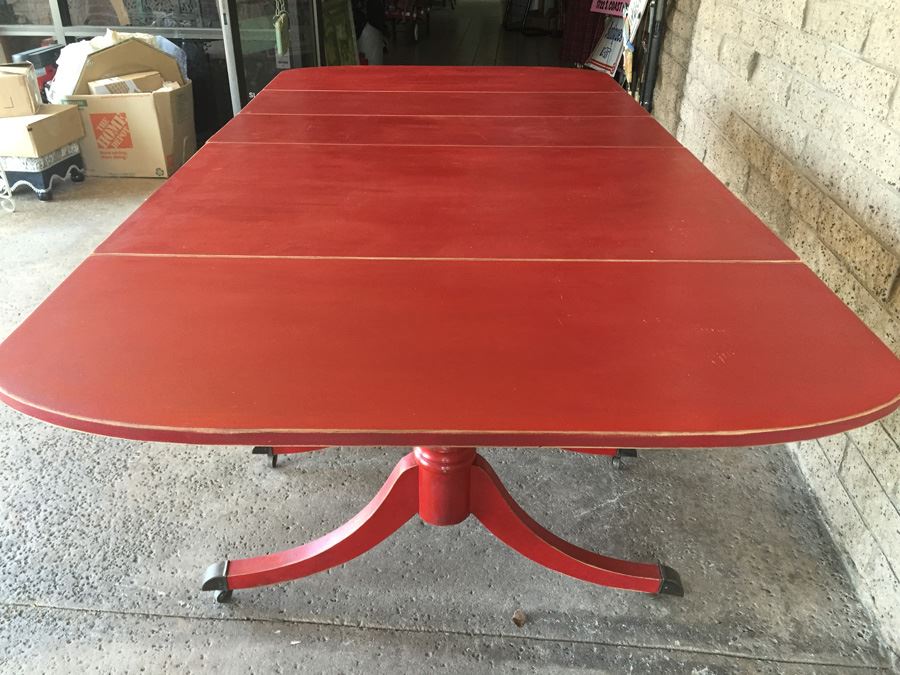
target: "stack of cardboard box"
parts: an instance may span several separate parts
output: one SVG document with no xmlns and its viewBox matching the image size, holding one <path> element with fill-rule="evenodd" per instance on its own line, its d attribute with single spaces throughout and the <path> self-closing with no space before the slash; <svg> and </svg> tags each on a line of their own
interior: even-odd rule
<svg viewBox="0 0 900 675">
<path fill-rule="evenodd" d="M 42 201 L 52 199 L 52 179 L 70 177 L 77 182 L 83 179 L 84 169 L 78 142 L 85 134 L 77 107 L 73 105 L 46 105 L 42 103 L 33 66 L 29 63 L 0 65 L 0 168 L 4 171 L 10 190 L 22 184 L 31 187 Z"/>
<path fill-rule="evenodd" d="M 4 169 L 10 187 L 27 184 L 44 200 L 52 199 L 52 179 L 69 177 L 78 182 L 85 174 L 103 176 L 168 177 L 196 151 L 192 85 L 183 75 L 175 58 L 140 39 L 130 38 L 87 54 L 77 80 L 58 106 L 42 104 L 33 66 L 27 63 L 0 66 L 0 169 Z"/>
<path fill-rule="evenodd" d="M 196 151 L 192 86 L 190 81 L 184 78 L 175 58 L 139 39 L 131 38 L 92 53 L 87 57 L 72 94 L 65 97 L 63 102 L 77 104 L 86 132 L 82 147 L 89 175 L 117 176 L 168 177 Z"/>
</svg>

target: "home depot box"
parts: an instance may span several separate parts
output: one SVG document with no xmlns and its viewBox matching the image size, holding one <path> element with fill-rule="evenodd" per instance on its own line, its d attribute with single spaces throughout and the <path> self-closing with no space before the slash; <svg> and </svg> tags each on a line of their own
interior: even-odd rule
<svg viewBox="0 0 900 675">
<path fill-rule="evenodd" d="M 175 59 L 141 40 L 130 39 L 90 54 L 84 65 L 73 94 L 64 100 L 79 107 L 86 132 L 82 145 L 82 153 L 88 175 L 104 176 L 167 177 L 186 161 L 196 149 L 191 82 L 183 79 Z M 173 84 L 149 93 L 106 94 L 90 94 L 89 83 L 98 80 L 151 70 L 159 73 L 164 81 Z"/>
<path fill-rule="evenodd" d="M 0 64 L 0 118 L 15 116 L 32 115 L 36 113 L 42 102 L 33 65 L 29 63 Z"/>
<path fill-rule="evenodd" d="M 76 106 L 68 105 L 41 105 L 36 114 L 11 117 L 0 118 L 0 156 L 13 157 L 41 157 L 82 138 L 84 134 L 81 117 Z"/>
</svg>

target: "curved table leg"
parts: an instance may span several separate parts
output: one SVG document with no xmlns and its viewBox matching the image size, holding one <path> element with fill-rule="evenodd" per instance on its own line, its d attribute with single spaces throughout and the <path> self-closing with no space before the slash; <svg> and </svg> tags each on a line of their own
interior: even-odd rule
<svg viewBox="0 0 900 675">
<path fill-rule="evenodd" d="M 471 476 L 471 510 L 473 515 L 496 537 L 512 549 L 543 566 L 574 578 L 605 586 L 650 593 L 661 593 L 683 596 L 683 590 L 679 576 L 675 570 L 663 565 L 627 561 L 600 555 L 578 547 L 557 537 L 533 520 L 514 500 L 491 467 L 481 456 L 475 458 Z"/>
<path fill-rule="evenodd" d="M 208 568 L 202 589 L 224 592 L 296 579 L 342 564 L 373 548 L 408 521 L 418 510 L 418 463 L 411 452 L 399 462 L 373 500 L 353 518 L 330 533 L 296 548 L 263 556 L 215 563 Z"/>
</svg>

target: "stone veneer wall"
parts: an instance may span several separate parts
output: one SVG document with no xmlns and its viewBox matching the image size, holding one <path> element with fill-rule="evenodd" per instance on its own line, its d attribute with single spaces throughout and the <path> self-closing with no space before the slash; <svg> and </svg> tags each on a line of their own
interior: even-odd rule
<svg viewBox="0 0 900 675">
<path fill-rule="evenodd" d="M 900 353 L 900 91 L 900 0 L 841 1 L 831 0 L 670 0 L 666 20 L 667 27 L 655 96 L 654 115 L 807 263 L 895 353 Z M 826 520 L 855 577 L 861 597 L 879 621 L 888 644 L 900 652 L 900 413 L 850 433 L 792 445 L 794 456 L 818 498 Z"/>
</svg>

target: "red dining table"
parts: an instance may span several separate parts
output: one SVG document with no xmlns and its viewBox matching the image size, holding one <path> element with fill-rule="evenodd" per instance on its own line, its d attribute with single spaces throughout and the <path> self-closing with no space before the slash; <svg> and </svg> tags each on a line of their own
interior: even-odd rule
<svg viewBox="0 0 900 675">
<path fill-rule="evenodd" d="M 366 508 L 335 531 L 291 550 L 212 564 L 202 585 L 224 601 L 232 591 L 295 579 L 347 562 L 377 545 L 415 515 L 431 525 L 454 525 L 473 515 L 507 546 L 548 568 L 594 584 L 651 593 L 683 593 L 678 574 L 666 565 L 618 560 L 568 544 L 532 520 L 516 503 L 475 446 L 551 447 L 601 453 L 610 448 L 724 447 L 780 443 L 832 434 L 875 421 L 900 404 L 900 362 L 823 283 L 695 158 L 604 74 L 567 69 L 515 68 L 353 67 L 284 71 L 112 234 L 0 345 L 0 397 L 15 409 L 54 424 L 97 434 L 152 441 L 259 446 L 274 454 L 334 446 L 413 446 Z"/>
</svg>

